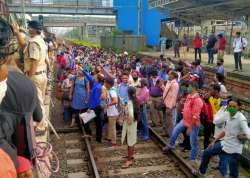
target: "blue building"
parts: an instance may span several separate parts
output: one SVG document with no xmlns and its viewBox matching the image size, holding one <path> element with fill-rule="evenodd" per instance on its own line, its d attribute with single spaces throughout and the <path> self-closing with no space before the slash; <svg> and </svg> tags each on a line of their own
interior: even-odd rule
<svg viewBox="0 0 250 178">
<path fill-rule="evenodd" d="M 119 30 L 133 34 L 138 34 L 138 0 L 113 0 L 113 4 L 114 8 L 117 12 L 117 26 Z M 160 27 L 160 23 L 161 19 L 165 18 L 167 18 L 160 13 L 160 12 L 155 9 L 149 9 L 148 6 L 148 0 L 141 0 L 141 30 L 140 35 L 146 35 L 147 43 L 147 45 L 153 46 L 157 46 L 159 43 Z"/>
</svg>

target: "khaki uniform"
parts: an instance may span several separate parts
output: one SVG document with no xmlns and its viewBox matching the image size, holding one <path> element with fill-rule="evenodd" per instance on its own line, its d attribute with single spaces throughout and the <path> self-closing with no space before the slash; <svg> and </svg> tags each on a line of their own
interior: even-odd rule
<svg viewBox="0 0 250 178">
<path fill-rule="evenodd" d="M 40 102 L 43 114 L 43 120 L 41 124 L 39 125 L 40 129 L 45 129 L 46 126 L 47 128 L 47 124 L 45 121 L 46 114 L 45 109 L 44 102 L 46 89 L 47 83 L 47 77 L 46 73 L 47 67 L 46 62 L 45 62 L 48 55 L 47 52 L 47 48 L 45 43 L 43 39 L 40 35 L 37 35 L 29 40 L 28 44 L 24 50 L 25 57 L 24 64 L 24 71 L 25 73 L 29 72 L 30 68 L 31 68 L 32 60 L 36 60 L 38 62 L 37 69 L 35 73 L 31 78 L 31 79 L 34 83 L 37 89 L 38 96 L 39 102 Z"/>
</svg>

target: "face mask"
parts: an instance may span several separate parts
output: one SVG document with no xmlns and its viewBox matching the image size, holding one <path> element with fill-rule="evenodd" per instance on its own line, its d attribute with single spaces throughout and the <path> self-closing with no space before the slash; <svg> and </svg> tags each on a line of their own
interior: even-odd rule
<svg viewBox="0 0 250 178">
<path fill-rule="evenodd" d="M 7 79 L 6 79 L 0 82 L 0 105 L 2 101 L 6 94 L 7 90 Z"/>
<path fill-rule="evenodd" d="M 218 63 L 217 62 L 217 66 L 220 66 L 222 64 Z"/>
<path fill-rule="evenodd" d="M 237 113 L 237 109 L 232 107 L 230 107 L 228 108 L 228 112 L 229 112 L 231 116 L 233 116 Z"/>
<path fill-rule="evenodd" d="M 191 88 L 193 87 L 188 87 L 188 93 L 191 94 L 193 89 Z"/>
</svg>

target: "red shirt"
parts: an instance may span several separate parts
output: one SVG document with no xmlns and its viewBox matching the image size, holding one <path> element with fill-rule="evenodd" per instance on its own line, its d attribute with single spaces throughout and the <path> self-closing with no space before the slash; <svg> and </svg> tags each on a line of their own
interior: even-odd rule
<svg viewBox="0 0 250 178">
<path fill-rule="evenodd" d="M 226 44 L 226 40 L 223 36 L 221 39 L 220 38 L 218 44 L 219 42 L 218 46 L 218 49 L 221 50 L 225 50 Z"/>
<path fill-rule="evenodd" d="M 210 103 L 204 103 L 203 111 L 207 118 L 207 120 L 209 123 L 213 123 L 213 112 L 212 107 Z"/>
<path fill-rule="evenodd" d="M 186 100 L 184 104 L 183 113 L 183 118 L 184 126 L 189 128 L 192 123 L 192 116 L 195 120 L 194 126 L 200 126 L 200 114 L 203 107 L 203 102 L 198 93 L 193 94 L 195 95 L 188 95 Z"/>
<path fill-rule="evenodd" d="M 194 41 L 193 39 L 194 48 L 201 48 L 202 46 L 202 39 L 199 37 L 195 37 Z"/>
</svg>

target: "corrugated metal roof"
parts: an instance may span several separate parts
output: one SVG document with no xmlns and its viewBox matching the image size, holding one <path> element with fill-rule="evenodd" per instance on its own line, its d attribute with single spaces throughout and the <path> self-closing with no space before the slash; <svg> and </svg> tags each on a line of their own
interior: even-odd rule
<svg viewBox="0 0 250 178">
<path fill-rule="evenodd" d="M 150 8 L 157 8 L 164 13 L 168 14 L 172 17 L 176 17 L 185 20 L 191 20 L 197 23 L 201 22 L 203 20 L 217 19 L 234 20 L 238 19 L 244 16 L 250 15 L 250 0 L 149 0 Z"/>
</svg>

